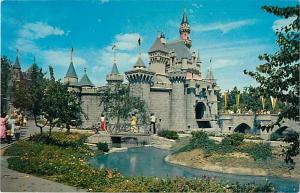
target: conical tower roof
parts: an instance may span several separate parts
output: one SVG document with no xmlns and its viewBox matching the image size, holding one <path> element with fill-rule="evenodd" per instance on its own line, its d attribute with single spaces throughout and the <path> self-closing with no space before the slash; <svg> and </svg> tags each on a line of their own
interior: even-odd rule
<svg viewBox="0 0 300 193">
<path fill-rule="evenodd" d="M 139 56 L 134 66 L 134 68 L 146 68 L 146 67 L 140 55 Z"/>
<path fill-rule="evenodd" d="M 208 70 L 206 77 L 206 79 L 211 80 L 215 79 L 214 78 L 213 72 L 210 70 Z"/>
<path fill-rule="evenodd" d="M 189 24 L 188 21 L 186 13 L 186 12 L 185 8 L 184 11 L 181 24 L 187 23 L 188 24 Z"/>
<path fill-rule="evenodd" d="M 118 68 L 115 62 L 113 65 L 113 67 L 111 73 L 112 75 L 116 75 L 119 74 Z"/>
<path fill-rule="evenodd" d="M 68 70 L 65 77 L 78 78 L 74 67 L 73 62 L 71 62 L 69 66 Z"/>
<path fill-rule="evenodd" d="M 90 87 L 94 87 L 94 84 L 92 83 L 87 75 L 86 70 L 85 71 L 85 72 L 83 76 L 79 82 L 78 85 L 84 87 L 82 86 Z"/>
<path fill-rule="evenodd" d="M 21 69 L 21 68 L 18 55 L 17 54 L 13 67 L 15 69 Z"/>
<path fill-rule="evenodd" d="M 155 41 L 151 47 L 149 51 L 149 53 L 152 52 L 158 51 L 162 51 L 168 53 L 168 51 L 165 46 L 161 41 L 160 37 L 157 37 Z"/>
</svg>

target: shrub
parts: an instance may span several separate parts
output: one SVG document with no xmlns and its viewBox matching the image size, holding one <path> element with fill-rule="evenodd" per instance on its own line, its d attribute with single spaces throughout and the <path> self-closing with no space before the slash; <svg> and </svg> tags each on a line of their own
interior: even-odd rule
<svg viewBox="0 0 300 193">
<path fill-rule="evenodd" d="M 97 144 L 97 148 L 102 151 L 104 152 L 108 152 L 109 150 L 108 144 L 106 143 L 101 143 L 101 142 Z"/>
<path fill-rule="evenodd" d="M 276 132 L 273 132 L 270 136 L 270 140 L 273 141 L 277 141 L 280 137 L 281 139 L 281 135 Z"/>
<path fill-rule="evenodd" d="M 269 144 L 257 143 L 246 143 L 242 148 L 241 146 L 240 151 L 247 153 L 255 160 L 260 160 L 258 159 L 265 160 L 272 157 L 272 150 L 270 145 Z"/>
<path fill-rule="evenodd" d="M 235 134 L 228 135 L 224 137 L 221 143 L 224 145 L 239 146 L 241 143 L 242 145 L 242 143 L 244 139 L 244 135 L 239 133 L 233 133 Z"/>
<path fill-rule="evenodd" d="M 55 145 L 61 147 L 78 147 L 83 146 L 87 138 L 87 135 L 78 133 L 68 133 L 56 132 L 52 132 L 51 136 L 49 138 L 48 133 L 40 134 L 35 135 L 30 137 L 31 142 L 32 141 Z"/>
<path fill-rule="evenodd" d="M 179 138 L 178 133 L 176 131 L 166 130 L 162 130 L 158 132 L 158 135 L 162 137 L 168 138 L 169 139 L 173 139 L 175 140 Z"/>
<path fill-rule="evenodd" d="M 244 137 L 245 139 L 256 140 L 261 140 L 263 139 L 259 136 L 251 134 L 245 134 Z"/>
</svg>

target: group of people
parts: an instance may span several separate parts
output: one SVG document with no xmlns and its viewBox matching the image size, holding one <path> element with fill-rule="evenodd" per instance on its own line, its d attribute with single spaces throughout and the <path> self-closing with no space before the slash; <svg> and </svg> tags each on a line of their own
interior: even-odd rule
<svg viewBox="0 0 300 193">
<path fill-rule="evenodd" d="M 10 143 L 12 140 L 14 136 L 16 140 L 19 140 L 20 136 L 20 130 L 21 126 L 26 125 L 27 121 L 20 112 L 16 111 L 14 111 L 10 116 L 5 113 L 3 113 L 1 114 L 0 123 L 0 131 L 1 143 Z"/>
<path fill-rule="evenodd" d="M 131 114 L 130 123 L 130 132 L 135 133 L 139 133 L 138 120 L 135 112 Z M 149 133 L 157 134 L 156 133 L 156 118 L 154 114 L 155 113 L 151 113 L 150 118 L 150 126 Z M 106 119 L 104 115 L 105 114 L 101 114 L 100 121 L 100 127 L 97 128 L 96 129 L 96 133 L 98 133 L 99 129 L 100 128 L 101 131 L 106 131 L 107 133 L 107 128 Z"/>
</svg>

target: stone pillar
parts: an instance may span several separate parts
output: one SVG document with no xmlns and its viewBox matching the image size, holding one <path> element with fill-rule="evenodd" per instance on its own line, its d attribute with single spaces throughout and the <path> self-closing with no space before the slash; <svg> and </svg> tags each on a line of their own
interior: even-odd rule
<svg viewBox="0 0 300 193">
<path fill-rule="evenodd" d="M 187 88 L 186 103 L 186 114 L 187 124 L 187 128 L 194 129 L 192 128 L 197 128 L 197 125 L 195 113 L 195 103 L 196 99 L 195 95 L 196 89 L 195 87 L 189 87 Z"/>
<path fill-rule="evenodd" d="M 179 131 L 187 129 L 186 120 L 186 104 L 184 92 L 184 85 L 186 78 L 185 74 L 182 72 L 174 72 L 170 73 L 169 78 L 172 84 L 171 103 L 171 108 L 170 115 L 171 113 L 170 125 L 170 129 L 173 130 Z"/>
</svg>

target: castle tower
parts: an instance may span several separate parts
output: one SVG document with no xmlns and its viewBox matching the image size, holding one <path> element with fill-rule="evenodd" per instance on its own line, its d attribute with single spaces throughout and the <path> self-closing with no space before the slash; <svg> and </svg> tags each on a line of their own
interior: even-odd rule
<svg viewBox="0 0 300 193">
<path fill-rule="evenodd" d="M 70 64 L 67 72 L 64 78 L 64 82 L 65 84 L 69 84 L 71 86 L 77 85 L 78 83 L 78 79 L 73 63 L 73 51 L 74 51 L 72 47 L 70 57 Z"/>
<path fill-rule="evenodd" d="M 19 60 L 19 51 L 20 50 L 16 49 L 16 58 L 14 63 L 12 67 L 13 67 L 12 74 L 14 82 L 15 81 L 20 81 L 22 77 L 21 77 L 22 75 L 21 68 Z"/>
<path fill-rule="evenodd" d="M 184 8 L 184 11 L 182 19 L 179 30 L 180 34 L 180 39 L 184 41 L 185 45 L 189 48 L 191 47 L 192 43 L 190 37 L 190 27 L 187 17 L 186 12 L 186 8 Z"/>
<path fill-rule="evenodd" d="M 183 72 L 178 70 L 169 73 L 169 79 L 171 83 L 172 90 L 171 95 L 171 107 L 170 111 L 171 113 L 170 124 L 170 129 L 179 131 L 187 128 L 186 121 L 186 106 L 184 86 L 186 79 L 186 74 Z"/>
<path fill-rule="evenodd" d="M 150 86 L 153 82 L 153 77 L 155 73 L 147 70 L 145 65 L 141 57 L 141 55 L 139 55 L 137 60 L 134 66 L 134 69 L 130 71 L 126 72 L 125 72 L 127 80 L 129 81 L 130 87 L 130 94 L 133 96 L 139 97 L 144 100 L 147 105 L 147 107 L 150 107 Z"/>
<path fill-rule="evenodd" d="M 123 75 L 120 74 L 118 70 L 117 63 L 116 65 L 116 60 L 115 45 L 113 48 L 114 54 L 113 63 L 113 67 L 111 73 L 106 76 L 106 81 L 107 81 L 109 86 L 115 86 L 122 83 L 124 79 Z"/>
<path fill-rule="evenodd" d="M 90 80 L 86 72 L 86 67 L 84 70 L 84 74 L 82 78 L 80 80 L 78 84 L 78 86 L 83 87 L 93 87 L 95 86 Z"/>
<path fill-rule="evenodd" d="M 160 33 L 162 34 L 158 37 L 156 39 L 154 43 L 148 52 L 150 60 L 149 63 L 149 69 L 154 72 L 158 74 L 165 75 L 169 68 L 170 67 L 169 62 L 169 52 L 166 47 L 165 44 L 166 44 L 165 37 L 163 33 Z"/>
</svg>

